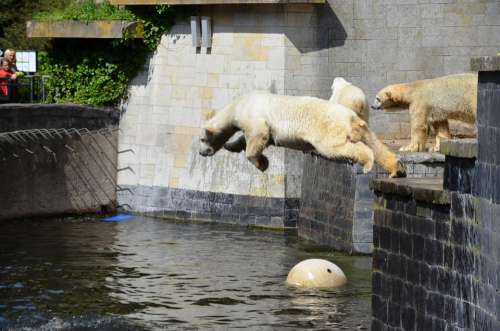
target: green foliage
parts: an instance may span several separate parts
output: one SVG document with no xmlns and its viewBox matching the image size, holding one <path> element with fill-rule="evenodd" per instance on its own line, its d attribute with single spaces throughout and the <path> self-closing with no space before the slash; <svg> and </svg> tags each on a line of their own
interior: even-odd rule
<svg viewBox="0 0 500 331">
<path fill-rule="evenodd" d="M 0 13 L 0 22 L 11 22 L 2 24 L 10 29 L 5 42 L 0 41 L 3 48 L 25 49 L 29 48 L 47 51 L 39 53 L 39 74 L 51 76 L 47 83 L 47 103 L 76 103 L 94 105 L 116 105 L 126 94 L 129 82 L 142 69 L 150 51 L 156 49 L 163 34 L 167 32 L 174 22 L 173 8 L 169 5 L 132 7 L 134 11 L 121 9 L 106 3 L 96 5 L 93 0 L 87 0 L 78 3 L 74 0 L 0 0 L 8 2 L 15 10 L 19 10 L 23 14 L 6 16 L 5 12 Z M 106 19 L 142 21 L 144 28 L 144 40 L 126 38 L 121 40 L 63 39 L 45 40 L 34 43 L 25 37 L 25 21 L 33 17 L 39 20 L 81 20 L 86 21 Z M 16 31 L 23 38 L 19 38 L 10 31 Z M 22 29 L 15 24 L 21 21 Z"/>
<path fill-rule="evenodd" d="M 60 10 L 54 10 L 36 13 L 33 17 L 34 20 L 47 21 L 70 20 L 92 21 L 97 20 L 134 20 L 136 17 L 131 11 L 119 8 L 110 4 L 106 1 L 100 4 L 96 4 L 93 0 L 85 0 L 81 2 L 73 2 L 66 7 Z"/>
<path fill-rule="evenodd" d="M 78 41 L 68 40 L 55 42 L 50 56 L 45 53 L 39 54 L 40 73 L 51 76 L 47 83 L 47 103 L 76 103 L 94 105 L 114 105 L 126 94 L 128 83 L 143 67 L 148 51 L 144 45 L 139 41 L 110 45 L 110 41 L 96 40 L 87 40 L 84 50 Z M 76 55 L 74 49 L 80 49 Z"/>
<path fill-rule="evenodd" d="M 148 7 L 146 6 L 137 8 L 135 12 L 137 19 L 143 23 L 144 27 L 144 44 L 151 50 L 155 50 L 160 42 L 161 40 L 161 36 L 167 32 L 173 24 L 174 16 L 174 7 L 167 5 L 159 5 L 154 7 Z"/>
<path fill-rule="evenodd" d="M 0 48 L 31 49 L 45 49 L 51 45 L 49 39 L 30 39 L 26 37 L 26 21 L 30 19 L 35 11 L 57 10 L 69 4 L 70 0 L 0 0 L 2 10 L 0 10 L 0 27 L 3 31 L 3 36 L 0 35 Z"/>
</svg>

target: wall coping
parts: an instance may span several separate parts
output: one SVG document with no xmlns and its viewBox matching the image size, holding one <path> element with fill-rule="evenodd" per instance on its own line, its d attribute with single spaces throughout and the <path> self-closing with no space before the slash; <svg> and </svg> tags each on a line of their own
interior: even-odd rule
<svg viewBox="0 0 500 331">
<path fill-rule="evenodd" d="M 500 56 L 498 55 L 496 56 L 488 56 L 472 58 L 470 62 L 472 72 L 473 71 L 500 71 Z"/>
<path fill-rule="evenodd" d="M 478 146 L 477 139 L 471 138 L 465 139 L 451 139 L 442 141 L 440 145 L 440 152 L 447 156 L 450 156 L 460 158 L 471 158 L 469 159 L 477 158 L 478 150 Z"/>
<path fill-rule="evenodd" d="M 413 152 L 409 153 L 401 152 L 397 154 L 400 161 L 406 164 L 410 164 L 431 163 L 445 163 L 445 157 L 443 154 L 435 152 Z"/>
<path fill-rule="evenodd" d="M 177 5 L 202 5 L 225 4 L 324 4 L 327 0 L 110 0 L 109 3 L 116 5 L 156 5 L 160 4 Z"/>
<path fill-rule="evenodd" d="M 426 202 L 439 205 L 450 205 L 450 197 L 447 191 L 443 189 L 443 178 L 438 177 L 436 178 L 409 178 L 387 179 L 375 179 L 370 181 L 370 188 L 376 192 L 379 192 L 387 194 L 392 194 L 405 197 L 412 197 L 414 200 Z"/>
<path fill-rule="evenodd" d="M 87 21 L 69 20 L 62 20 L 60 21 L 26 21 L 26 33 L 29 38 L 92 38 L 115 39 L 119 39 L 126 35 L 131 38 L 143 38 L 143 25 L 141 22 L 120 20 L 100 20 L 85 22 Z"/>
<path fill-rule="evenodd" d="M 99 106 L 95 106 L 76 104 L 38 104 L 36 103 L 32 104 L 10 103 L 5 104 L 0 104 L 0 113 L 14 110 L 19 111 L 48 111 L 52 110 L 57 111 L 64 111 L 76 113 L 80 114 L 80 113 L 84 116 L 92 116 L 95 114 L 101 114 L 104 116 L 119 119 L 120 115 L 120 111 L 118 109 L 111 107 Z"/>
</svg>

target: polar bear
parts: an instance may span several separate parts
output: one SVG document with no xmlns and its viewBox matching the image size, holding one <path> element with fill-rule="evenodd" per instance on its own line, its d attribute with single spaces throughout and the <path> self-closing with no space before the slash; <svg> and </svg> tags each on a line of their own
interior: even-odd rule
<svg viewBox="0 0 500 331">
<path fill-rule="evenodd" d="M 399 150 L 415 152 L 424 150 L 427 138 L 428 123 L 431 124 L 436 134 L 436 142 L 430 151 L 439 151 L 441 138 L 451 138 L 448 120 L 455 120 L 475 124 L 477 108 L 477 93 L 478 77 L 476 73 L 465 73 L 445 76 L 433 79 L 427 79 L 401 84 L 389 85 L 378 92 L 371 108 L 387 111 L 399 110 L 398 106 L 409 107 L 411 134 L 411 143 Z"/>
<path fill-rule="evenodd" d="M 333 82 L 332 87 L 332 95 L 329 102 L 340 104 L 346 107 L 351 109 L 363 120 L 368 123 L 369 119 L 369 109 L 367 99 L 363 91 L 359 88 L 353 85 L 341 77 L 336 77 Z"/>
<path fill-rule="evenodd" d="M 263 154 L 264 149 L 270 145 L 280 146 L 305 151 L 315 152 L 327 158 L 338 159 L 349 159 L 362 165 L 365 172 L 371 171 L 375 159 L 393 177 L 402 177 L 406 175 L 404 167 L 397 159 L 395 154 L 379 141 L 363 120 L 358 117 L 351 109 L 319 98 L 300 96 L 289 96 L 277 95 L 264 92 L 254 92 L 237 98 L 233 102 L 218 112 L 205 122 L 200 138 L 200 155 L 205 156 L 211 156 L 223 147 L 233 152 L 238 152 L 245 150 L 247 159 L 261 171 L 265 171 L 268 166 L 268 160 Z M 233 142 L 225 143 L 239 130 L 243 131 L 243 135 Z"/>
</svg>

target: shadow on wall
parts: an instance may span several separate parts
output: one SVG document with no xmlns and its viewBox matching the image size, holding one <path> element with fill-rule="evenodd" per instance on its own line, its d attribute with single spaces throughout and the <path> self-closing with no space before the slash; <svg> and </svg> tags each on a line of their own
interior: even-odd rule
<svg viewBox="0 0 500 331">
<path fill-rule="evenodd" d="M 187 35 L 190 39 L 189 15 L 207 15 L 213 18 L 213 33 L 233 33 L 237 34 L 244 33 L 285 34 L 292 44 L 302 53 L 312 52 L 342 46 L 347 38 L 347 33 L 340 20 L 328 3 L 323 5 L 311 5 L 312 10 L 293 9 L 292 5 L 286 5 L 269 7 L 260 5 L 235 5 L 223 7 L 219 6 L 213 6 L 189 13 L 177 19 L 177 23 L 170 32 L 174 43 L 183 37 L 180 35 Z"/>
</svg>

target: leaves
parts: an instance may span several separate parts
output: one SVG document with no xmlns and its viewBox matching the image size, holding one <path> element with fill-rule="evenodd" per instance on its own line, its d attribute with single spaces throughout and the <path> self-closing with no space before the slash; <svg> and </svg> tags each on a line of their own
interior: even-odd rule
<svg viewBox="0 0 500 331">
<path fill-rule="evenodd" d="M 106 3 L 96 5 L 93 0 L 85 0 L 78 3 L 74 0 L 0 0 L 9 4 L 9 11 L 0 12 L 0 22 L 9 33 L 3 41 L 0 37 L 0 45 L 5 48 L 26 49 L 28 45 L 34 45 L 33 49 L 46 50 L 46 52 L 39 52 L 39 73 L 50 77 L 47 83 L 47 103 L 76 103 L 94 105 L 115 105 L 126 95 L 129 81 L 143 69 L 145 61 L 151 51 L 157 48 L 163 34 L 167 32 L 174 22 L 174 9 L 169 5 L 132 7 L 134 11 L 121 9 Z M 38 19 L 74 19 L 87 21 L 102 19 L 138 20 L 144 23 L 144 40 L 125 38 L 119 40 L 85 39 L 61 39 L 45 40 L 41 43 L 37 44 L 25 38 L 25 21 L 34 16 Z M 33 15 L 34 11 L 45 10 L 45 13 Z M 13 26 L 4 22 L 16 22 Z M 16 11 L 23 14 L 12 15 Z M 16 25 L 20 23 L 22 29 Z M 15 25 L 15 29 L 10 28 Z"/>
</svg>

